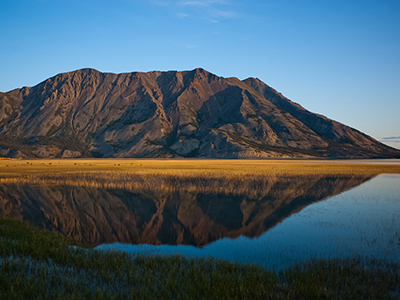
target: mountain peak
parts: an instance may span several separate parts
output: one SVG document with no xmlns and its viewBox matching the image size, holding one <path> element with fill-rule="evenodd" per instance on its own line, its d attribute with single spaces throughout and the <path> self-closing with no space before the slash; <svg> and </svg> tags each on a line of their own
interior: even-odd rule
<svg viewBox="0 0 400 300">
<path fill-rule="evenodd" d="M 200 67 L 198 67 L 194 69 L 190 72 L 201 73 L 209 73 L 209 72 Z"/>
<path fill-rule="evenodd" d="M 189 72 L 189 73 L 194 75 L 195 76 L 199 76 L 199 77 L 211 75 L 215 75 L 211 73 L 202 68 L 196 68 L 190 71 Z"/>
<path fill-rule="evenodd" d="M 79 69 L 67 72 L 57 74 L 49 79 L 56 77 L 63 76 L 70 76 L 78 74 L 82 76 L 90 76 L 95 75 L 102 74 L 101 72 L 93 68 L 81 68 L 83 69 Z"/>
</svg>

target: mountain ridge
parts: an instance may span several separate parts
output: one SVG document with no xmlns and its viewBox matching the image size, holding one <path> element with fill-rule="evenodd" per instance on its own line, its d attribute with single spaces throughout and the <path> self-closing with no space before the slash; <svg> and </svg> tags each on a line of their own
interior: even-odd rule
<svg viewBox="0 0 400 300">
<path fill-rule="evenodd" d="M 102 73 L 94 69 L 88 68 L 55 75 L 32 87 L 25 87 L 0 94 L 0 156 L 19 157 L 192 157 L 215 158 L 266 158 L 270 157 L 295 158 L 355 158 L 400 157 L 400 151 L 385 145 L 357 130 L 318 114 L 313 113 L 287 98 L 260 80 L 252 77 L 242 80 L 234 77 L 224 78 L 199 68 L 189 71 L 163 71 L 120 73 Z"/>
</svg>

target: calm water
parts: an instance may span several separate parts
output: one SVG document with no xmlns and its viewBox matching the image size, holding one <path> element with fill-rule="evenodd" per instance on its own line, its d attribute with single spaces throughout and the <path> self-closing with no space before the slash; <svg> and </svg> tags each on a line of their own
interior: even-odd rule
<svg viewBox="0 0 400 300">
<path fill-rule="evenodd" d="M 152 254 L 182 254 L 188 256 L 212 256 L 233 261 L 254 263 L 277 268 L 312 257 L 322 258 L 364 256 L 388 259 L 400 263 L 400 175 L 360 176 L 275 176 L 270 178 L 228 179 L 215 178 L 188 180 L 173 178 L 139 178 L 135 175 L 127 175 L 123 178 L 117 178 L 117 182 L 145 182 L 143 185 L 128 185 L 124 188 L 92 188 L 90 182 L 93 178 L 83 176 L 67 186 L 59 178 L 40 179 L 41 184 L 27 181 L 23 184 L 0 184 L 0 215 L 26 220 L 48 229 L 58 231 L 101 249 L 121 250 L 133 253 Z M 114 183 L 109 178 L 99 176 L 96 181 L 106 180 L 109 187 Z M 45 184 L 46 180 L 53 180 L 51 184 Z"/>
<path fill-rule="evenodd" d="M 364 256 L 386 259 L 400 263 L 400 175 L 380 175 L 365 183 L 341 194 L 317 203 L 312 204 L 287 218 L 260 236 L 255 238 L 241 237 L 234 239 L 224 238 L 200 248 L 192 246 L 173 246 L 129 245 L 118 243 L 98 246 L 97 249 L 116 249 L 130 252 L 148 254 L 182 254 L 188 256 L 211 256 L 234 261 L 260 264 L 269 267 L 279 268 L 311 257 L 324 258 Z"/>
</svg>

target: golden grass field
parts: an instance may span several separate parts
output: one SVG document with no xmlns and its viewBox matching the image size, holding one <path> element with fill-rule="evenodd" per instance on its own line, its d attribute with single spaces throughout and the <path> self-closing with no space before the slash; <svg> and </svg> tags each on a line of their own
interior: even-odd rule
<svg viewBox="0 0 400 300">
<path fill-rule="evenodd" d="M 400 164 L 399 160 L 391 162 L 380 163 L 372 161 L 331 160 L 211 160 L 207 159 L 201 160 L 197 159 L 181 160 L 177 159 L 173 160 L 155 159 L 36 159 L 14 160 L 0 160 L 0 175 L 17 175 L 38 174 L 84 172 L 117 172 L 121 171 L 138 173 L 139 174 L 157 174 L 161 175 L 190 176 L 213 175 L 211 176 L 248 175 L 314 175 L 323 174 L 342 175 L 356 174 L 375 175 L 385 173 L 400 174 Z"/>
</svg>

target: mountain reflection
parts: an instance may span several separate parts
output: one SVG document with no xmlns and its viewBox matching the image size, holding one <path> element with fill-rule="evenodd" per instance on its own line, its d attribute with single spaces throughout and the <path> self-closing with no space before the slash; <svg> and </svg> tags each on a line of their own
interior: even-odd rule
<svg viewBox="0 0 400 300">
<path fill-rule="evenodd" d="M 333 176 L 321 175 L 287 176 L 232 176 L 228 178 L 205 176 L 142 175 L 133 173 L 118 174 L 114 173 L 80 173 L 68 175 L 32 175 L 15 178 L 0 178 L 0 214 L 7 217 L 26 220 L 48 229 L 58 231 L 73 237 L 81 243 L 93 245 L 116 242 L 139 244 L 180 244 L 202 246 L 224 237 L 236 238 L 242 235 L 253 237 L 259 236 L 292 214 L 299 211 L 308 205 L 357 186 L 373 177 L 364 175 Z"/>
</svg>

